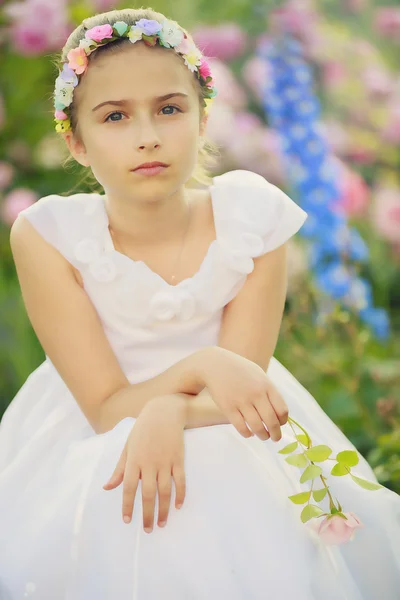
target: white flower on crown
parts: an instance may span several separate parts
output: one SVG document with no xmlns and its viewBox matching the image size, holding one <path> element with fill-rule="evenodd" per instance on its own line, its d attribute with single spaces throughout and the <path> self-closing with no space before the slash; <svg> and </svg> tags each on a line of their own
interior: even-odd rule
<svg viewBox="0 0 400 600">
<path fill-rule="evenodd" d="M 85 38 L 84 38 L 80 40 L 79 45 L 80 48 L 83 48 L 86 53 L 86 54 L 90 54 L 91 50 L 95 48 L 96 44 L 93 40 Z"/>
<path fill-rule="evenodd" d="M 60 77 L 56 78 L 55 91 L 55 99 L 60 102 L 67 106 L 71 104 L 73 96 L 74 86 L 70 84 L 64 80 Z"/>
<path fill-rule="evenodd" d="M 175 47 L 179 45 L 183 41 L 184 37 L 184 32 L 172 21 L 167 19 L 162 22 L 163 28 L 159 33 L 159 37 L 162 43 L 166 47 Z"/>
<path fill-rule="evenodd" d="M 143 34 L 143 30 L 138 27 L 134 26 L 133 28 L 132 26 L 128 34 L 128 37 L 132 43 L 134 43 L 141 39 Z"/>
</svg>

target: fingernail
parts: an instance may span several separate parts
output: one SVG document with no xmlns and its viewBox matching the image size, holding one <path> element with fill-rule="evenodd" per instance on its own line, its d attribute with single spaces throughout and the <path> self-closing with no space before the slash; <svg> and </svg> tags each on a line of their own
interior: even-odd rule
<svg viewBox="0 0 400 600">
<path fill-rule="evenodd" d="M 159 526 L 160 527 L 164 527 L 166 525 L 166 521 L 162 521 L 158 524 Z"/>
<path fill-rule="evenodd" d="M 153 529 L 152 527 L 145 527 L 144 530 L 146 533 L 151 533 Z"/>
<path fill-rule="evenodd" d="M 182 506 L 181 502 L 180 504 L 177 504 L 176 507 L 178 509 L 180 509 Z"/>
<path fill-rule="evenodd" d="M 123 519 L 125 523 L 129 523 L 131 520 L 130 516 L 126 515 L 125 515 Z"/>
</svg>

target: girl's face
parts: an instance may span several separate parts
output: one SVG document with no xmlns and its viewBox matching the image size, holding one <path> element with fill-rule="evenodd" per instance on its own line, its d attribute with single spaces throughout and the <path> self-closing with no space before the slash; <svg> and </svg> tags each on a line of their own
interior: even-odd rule
<svg viewBox="0 0 400 600">
<path fill-rule="evenodd" d="M 174 51 L 158 47 L 148 47 L 142 42 L 136 42 L 114 55 L 101 56 L 89 65 L 74 93 L 74 99 L 77 103 L 77 116 L 79 136 L 65 135 L 66 142 L 73 156 L 80 164 L 91 167 L 93 173 L 108 195 L 115 196 L 164 197 L 175 192 L 189 180 L 198 160 L 199 137 L 204 133 L 205 117 L 200 124 L 200 108 L 195 76 Z M 170 166 L 158 175 L 148 177 L 131 171 L 143 163 L 154 161 L 164 162 Z M 123 105 L 113 105 L 106 102 L 123 100 Z M 169 99 L 160 98 L 172 94 Z"/>
</svg>

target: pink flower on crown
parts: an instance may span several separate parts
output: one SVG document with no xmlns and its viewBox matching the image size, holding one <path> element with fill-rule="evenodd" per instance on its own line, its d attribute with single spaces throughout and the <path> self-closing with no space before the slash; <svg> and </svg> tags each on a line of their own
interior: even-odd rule
<svg viewBox="0 0 400 600">
<path fill-rule="evenodd" d="M 90 39 L 94 41 L 99 43 L 104 39 L 113 37 L 113 30 L 111 25 L 105 24 L 106 25 L 98 26 L 94 27 L 85 32 L 85 38 Z"/>
<path fill-rule="evenodd" d="M 85 70 L 88 64 L 88 59 L 86 54 L 83 48 L 74 48 L 68 52 L 67 57 L 69 61 L 68 66 L 69 68 L 74 70 L 76 74 L 82 74 Z"/>
<path fill-rule="evenodd" d="M 201 76 L 205 79 L 212 76 L 211 74 L 211 70 L 206 60 L 202 56 L 199 68 L 199 72 Z"/>
<path fill-rule="evenodd" d="M 68 117 L 64 111 L 60 110 L 56 110 L 54 114 L 55 118 L 59 120 L 64 120 L 68 118 Z"/>
<path fill-rule="evenodd" d="M 187 54 L 192 50 L 193 46 L 193 45 L 189 40 L 188 38 L 184 38 L 181 43 L 177 46 L 175 47 L 175 51 L 182 54 Z"/>
</svg>

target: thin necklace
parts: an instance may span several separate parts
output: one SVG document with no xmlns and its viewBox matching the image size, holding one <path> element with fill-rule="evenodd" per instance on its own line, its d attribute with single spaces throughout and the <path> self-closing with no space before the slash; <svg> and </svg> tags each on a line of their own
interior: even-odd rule
<svg viewBox="0 0 400 600">
<path fill-rule="evenodd" d="M 187 234 L 189 228 L 189 224 L 191 215 L 191 204 L 189 201 L 188 206 L 188 216 L 185 230 L 182 237 L 182 241 L 179 254 L 174 266 L 173 273 L 171 276 L 171 283 L 173 283 L 176 278 L 175 271 L 182 253 Z M 116 238 L 115 233 L 110 224 L 109 229 L 113 239 L 115 245 Z M 124 249 L 120 242 L 117 242 L 117 245 L 120 247 L 124 254 L 128 256 L 128 253 Z"/>
</svg>

